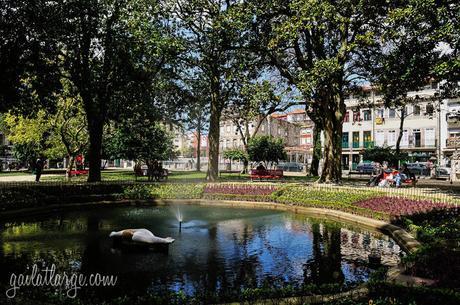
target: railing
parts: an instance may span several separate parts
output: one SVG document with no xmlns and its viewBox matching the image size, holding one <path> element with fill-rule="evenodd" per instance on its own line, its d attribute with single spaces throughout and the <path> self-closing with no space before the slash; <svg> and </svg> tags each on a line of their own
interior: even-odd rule
<svg viewBox="0 0 460 305">
<path fill-rule="evenodd" d="M 349 148 L 349 142 L 342 142 L 342 148 Z"/>
<path fill-rule="evenodd" d="M 352 145 L 353 148 L 359 148 L 360 147 L 360 143 L 358 142 L 353 142 Z"/>
<path fill-rule="evenodd" d="M 451 138 L 447 139 L 447 143 L 446 144 L 447 148 L 452 148 L 457 149 L 455 148 L 460 148 L 460 137 L 454 137 L 456 138 Z"/>
</svg>

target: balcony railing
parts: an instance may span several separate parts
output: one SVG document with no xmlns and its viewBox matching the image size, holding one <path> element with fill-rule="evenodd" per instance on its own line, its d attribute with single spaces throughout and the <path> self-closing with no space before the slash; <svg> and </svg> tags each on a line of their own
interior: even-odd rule
<svg viewBox="0 0 460 305">
<path fill-rule="evenodd" d="M 447 139 L 447 148 L 452 148 L 457 149 L 455 148 L 460 148 L 460 137 L 453 137 L 455 138 L 451 138 Z"/>
<path fill-rule="evenodd" d="M 374 141 L 364 141 L 364 148 L 373 148 L 374 146 Z"/>
<path fill-rule="evenodd" d="M 358 142 L 353 142 L 352 145 L 353 148 L 359 148 L 360 147 L 360 143 Z"/>
<path fill-rule="evenodd" d="M 349 142 L 342 142 L 342 148 L 349 148 Z"/>
</svg>

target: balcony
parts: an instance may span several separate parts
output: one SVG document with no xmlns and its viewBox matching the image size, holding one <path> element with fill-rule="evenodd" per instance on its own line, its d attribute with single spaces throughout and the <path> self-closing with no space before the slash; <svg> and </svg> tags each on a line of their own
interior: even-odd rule
<svg viewBox="0 0 460 305">
<path fill-rule="evenodd" d="M 451 149 L 455 149 L 460 148 L 460 137 L 453 137 L 448 139 L 447 140 L 447 148 Z"/>
<path fill-rule="evenodd" d="M 358 142 L 353 142 L 352 145 L 353 148 L 359 148 L 360 147 L 360 143 Z"/>
<path fill-rule="evenodd" d="M 374 146 L 374 141 L 364 141 L 364 148 L 373 148 Z"/>
<path fill-rule="evenodd" d="M 342 142 L 342 148 L 349 148 L 349 142 Z"/>
</svg>

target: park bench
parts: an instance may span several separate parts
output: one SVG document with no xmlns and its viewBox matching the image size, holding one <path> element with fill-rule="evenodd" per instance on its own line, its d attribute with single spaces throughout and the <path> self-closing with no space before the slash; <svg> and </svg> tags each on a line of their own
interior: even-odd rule
<svg viewBox="0 0 460 305">
<path fill-rule="evenodd" d="M 70 176 L 74 176 L 87 175 L 89 171 L 87 170 L 71 170 L 70 172 Z"/>
<path fill-rule="evenodd" d="M 265 169 L 261 170 L 254 169 L 250 171 L 250 177 L 251 181 L 256 180 L 263 180 L 282 179 L 283 177 L 283 170 L 269 170 Z"/>
</svg>

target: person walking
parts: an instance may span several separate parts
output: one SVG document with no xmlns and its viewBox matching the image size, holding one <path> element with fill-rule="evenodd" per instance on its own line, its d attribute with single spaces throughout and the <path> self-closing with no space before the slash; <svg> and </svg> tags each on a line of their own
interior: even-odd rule
<svg viewBox="0 0 460 305">
<path fill-rule="evenodd" d="M 35 165 L 35 173 L 36 177 L 35 181 L 38 182 L 40 181 L 40 179 L 44 165 L 44 160 L 43 162 L 42 158 L 38 158 Z"/>
</svg>

